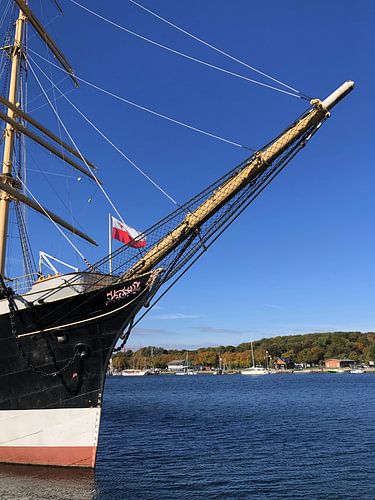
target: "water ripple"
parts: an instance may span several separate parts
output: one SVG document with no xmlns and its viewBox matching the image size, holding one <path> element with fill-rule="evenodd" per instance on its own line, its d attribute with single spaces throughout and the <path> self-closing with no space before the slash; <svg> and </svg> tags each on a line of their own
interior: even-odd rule
<svg viewBox="0 0 375 500">
<path fill-rule="evenodd" d="M 223 376 L 172 377 L 168 376 L 131 378 L 113 377 L 107 380 L 96 476 L 80 471 L 61 471 L 42 468 L 0 467 L 0 499 L 125 499 L 129 500 L 192 499 L 322 499 L 329 500 L 356 499 L 373 500 L 375 496 L 373 439 L 375 428 L 375 375 L 317 375 L 291 375 L 259 377 Z"/>
</svg>

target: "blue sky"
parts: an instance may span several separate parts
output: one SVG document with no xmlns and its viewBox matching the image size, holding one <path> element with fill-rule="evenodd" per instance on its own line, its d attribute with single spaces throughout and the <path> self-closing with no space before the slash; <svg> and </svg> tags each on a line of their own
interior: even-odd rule
<svg viewBox="0 0 375 500">
<path fill-rule="evenodd" d="M 323 98 L 344 81 L 353 78 L 357 89 L 332 112 L 332 116 L 307 147 L 160 303 L 133 332 L 130 345 L 196 346 L 238 343 L 267 336 L 320 331 L 374 330 L 375 267 L 373 138 L 374 134 L 374 70 L 373 61 L 375 5 L 371 0 L 301 2 L 296 0 L 251 2 L 247 0 L 220 0 L 158 1 L 142 0 L 143 5 L 244 61 L 314 97 Z M 61 0 L 65 15 L 54 20 L 48 28 L 76 70 L 77 75 L 126 98 L 187 123 L 256 149 L 263 145 L 306 109 L 306 101 L 275 92 L 186 60 L 141 41 L 79 9 L 69 0 Z M 118 102 L 84 85 L 73 91 L 67 80 L 60 86 L 88 117 L 178 202 L 184 202 L 247 156 L 246 151 L 172 124 Z M 100 167 L 99 175 L 126 222 L 142 231 L 175 207 L 87 125 L 61 98 L 58 102 L 58 109 L 81 150 Z M 98 250 L 77 242 L 92 262 L 107 253 L 107 220 L 110 207 L 91 182 L 34 173 L 29 185 L 39 200 L 67 218 L 78 217 L 81 226 L 101 244 Z M 128 1 L 81 0 L 84 5 L 130 29 L 183 52 L 251 78 L 260 77 L 160 22 Z M 33 246 L 73 263 L 81 264 L 59 234 L 37 215 L 30 214 Z M 76 177 L 73 171 L 52 159 L 50 155 L 36 148 L 29 158 L 29 167 Z M 32 114 L 56 130 L 51 113 L 39 98 L 29 104 Z M 35 11 L 47 22 L 55 17 L 53 3 L 42 12 L 36 2 Z M 56 83 L 64 77 L 59 71 L 37 61 Z M 34 36 L 29 45 L 39 53 L 46 54 Z M 30 76 L 30 91 L 38 91 Z"/>
</svg>

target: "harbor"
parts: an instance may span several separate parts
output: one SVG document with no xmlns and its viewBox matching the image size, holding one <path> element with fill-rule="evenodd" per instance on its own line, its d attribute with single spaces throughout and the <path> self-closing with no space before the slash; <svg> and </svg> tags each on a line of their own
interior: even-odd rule
<svg viewBox="0 0 375 500">
<path fill-rule="evenodd" d="M 199 375 L 227 375 L 240 374 L 245 375 L 331 373 L 351 373 L 356 374 L 375 373 L 375 332 L 346 332 L 326 333 L 285 336 L 270 339 L 266 338 L 233 346 L 203 347 L 196 350 L 180 350 L 149 346 L 133 350 L 129 348 L 112 356 L 107 374 L 127 376 L 192 374 Z M 325 344 L 325 348 L 319 347 Z"/>
<path fill-rule="evenodd" d="M 338 375 L 310 375 L 285 375 L 254 378 L 238 376 L 216 377 L 143 377 L 137 378 L 111 377 L 107 378 L 101 434 L 100 439 L 107 444 L 99 449 L 96 473 L 82 470 L 20 467 L 16 472 L 13 466 L 0 466 L 1 491 L 6 499 L 29 498 L 78 499 L 83 500 L 121 498 L 164 499 L 216 497 L 237 498 L 285 498 L 285 491 L 292 499 L 309 498 L 362 498 L 370 500 L 375 494 L 371 471 L 374 463 L 371 439 L 375 417 L 373 376 Z"/>
</svg>

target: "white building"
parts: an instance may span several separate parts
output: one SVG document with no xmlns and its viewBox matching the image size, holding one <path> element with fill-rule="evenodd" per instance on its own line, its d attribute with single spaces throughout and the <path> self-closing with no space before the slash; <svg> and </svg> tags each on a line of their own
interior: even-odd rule
<svg viewBox="0 0 375 500">
<path fill-rule="evenodd" d="M 192 365 L 190 361 L 182 360 L 173 360 L 167 364 L 167 367 L 168 371 L 172 372 L 183 371 L 189 368 L 191 368 Z"/>
</svg>

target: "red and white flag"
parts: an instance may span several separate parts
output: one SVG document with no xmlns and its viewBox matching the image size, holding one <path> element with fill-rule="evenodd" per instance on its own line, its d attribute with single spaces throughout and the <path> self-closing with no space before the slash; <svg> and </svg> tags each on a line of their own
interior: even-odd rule
<svg viewBox="0 0 375 500">
<path fill-rule="evenodd" d="M 141 248 L 146 246 L 146 237 L 141 237 L 143 233 L 140 233 L 135 229 L 120 221 L 112 216 L 112 238 L 122 242 L 123 243 L 134 248 Z"/>
</svg>

